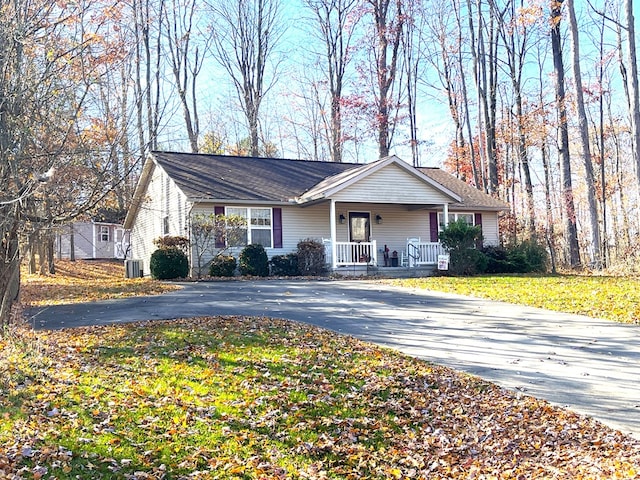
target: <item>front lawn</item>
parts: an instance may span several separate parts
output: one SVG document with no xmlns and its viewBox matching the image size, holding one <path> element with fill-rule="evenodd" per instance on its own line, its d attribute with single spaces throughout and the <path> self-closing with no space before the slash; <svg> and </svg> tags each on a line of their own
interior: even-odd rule
<svg viewBox="0 0 640 480">
<path fill-rule="evenodd" d="M 80 260 L 73 262 L 66 260 L 57 260 L 56 265 L 56 274 L 50 275 L 27 274 L 26 270 L 22 272 L 21 287 L 21 300 L 24 305 L 31 306 L 40 306 L 94 301 L 135 296 L 154 295 L 177 289 L 176 285 L 153 280 L 149 278 L 137 278 L 129 279 L 125 278 L 124 261 L 86 260 Z"/>
<path fill-rule="evenodd" d="M 627 323 L 640 323 L 640 279 L 633 277 L 593 276 L 585 275 L 487 275 L 474 277 L 451 277 L 439 276 L 423 278 L 392 280 L 393 284 L 408 287 L 427 289 L 480 297 L 552 310 L 585 315 Z"/>
<path fill-rule="evenodd" d="M 20 331 L 0 343 L 0 478 L 73 479 L 362 479 L 637 478 L 640 473 L 640 443 L 591 420 L 532 398 L 507 391 L 485 381 L 310 326 L 264 318 L 234 317 L 196 319 L 44 332 Z"/>
</svg>

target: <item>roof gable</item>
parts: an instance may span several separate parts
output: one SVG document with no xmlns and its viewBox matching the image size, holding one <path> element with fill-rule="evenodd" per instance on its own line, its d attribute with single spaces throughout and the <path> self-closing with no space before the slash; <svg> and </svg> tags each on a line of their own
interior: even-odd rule
<svg viewBox="0 0 640 480">
<path fill-rule="evenodd" d="M 363 180 L 393 166 L 398 168 L 406 174 L 416 178 L 422 183 L 427 185 L 451 200 L 458 202 L 462 200 L 459 195 L 406 163 L 396 156 L 390 156 L 371 163 L 362 165 L 358 167 L 328 178 L 311 189 L 298 199 L 299 203 L 304 203 L 329 198 Z"/>
</svg>

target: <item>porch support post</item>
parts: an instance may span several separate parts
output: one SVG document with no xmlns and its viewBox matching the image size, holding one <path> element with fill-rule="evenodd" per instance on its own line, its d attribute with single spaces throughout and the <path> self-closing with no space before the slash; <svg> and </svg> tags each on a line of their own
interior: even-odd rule
<svg viewBox="0 0 640 480">
<path fill-rule="evenodd" d="M 448 205 L 446 202 L 443 206 L 444 225 L 446 229 L 447 226 L 448 227 L 449 222 L 448 215 L 449 215 L 448 210 Z"/>
<path fill-rule="evenodd" d="M 336 237 L 337 239 L 336 220 L 337 222 L 335 200 L 331 199 L 330 208 L 330 222 L 331 244 L 331 256 L 332 270 L 336 270 L 337 266 L 336 260 L 337 256 Z"/>
</svg>

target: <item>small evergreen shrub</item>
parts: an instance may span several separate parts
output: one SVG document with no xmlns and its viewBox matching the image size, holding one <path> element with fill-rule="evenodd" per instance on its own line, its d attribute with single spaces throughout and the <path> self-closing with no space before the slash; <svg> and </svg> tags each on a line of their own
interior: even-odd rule
<svg viewBox="0 0 640 480">
<path fill-rule="evenodd" d="M 485 254 L 475 248 L 482 235 L 482 231 L 481 226 L 471 226 L 461 219 L 455 222 L 451 222 L 440 234 L 439 238 L 444 248 L 448 251 L 450 256 L 449 273 L 456 275 L 472 275 L 482 273 L 487 269 L 488 264 L 488 260 Z"/>
<path fill-rule="evenodd" d="M 297 245 L 298 271 L 303 275 L 321 275 L 325 273 L 326 267 L 325 246 L 319 241 L 311 239 L 300 240 Z"/>
<path fill-rule="evenodd" d="M 153 252 L 150 261 L 150 270 L 152 278 L 162 280 L 181 278 L 187 277 L 189 272 L 189 266 L 186 254 L 180 249 L 176 247 L 171 247 L 167 248 L 161 248 Z"/>
<path fill-rule="evenodd" d="M 518 244 L 510 245 L 506 247 L 489 246 L 482 249 L 483 253 L 488 257 L 487 273 L 520 273 L 543 272 L 547 271 L 548 261 L 548 254 L 544 246 L 539 243 L 535 240 L 526 240 Z"/>
<path fill-rule="evenodd" d="M 269 272 L 268 257 L 263 246 L 259 244 L 250 244 L 243 248 L 239 257 L 239 267 L 241 275 L 263 276 L 261 277 L 268 276 Z"/>
<path fill-rule="evenodd" d="M 510 254 L 510 261 L 515 262 L 516 257 L 524 259 L 523 267 L 527 269 L 523 273 L 537 272 L 540 273 L 546 272 L 548 268 L 549 256 L 547 251 L 544 245 L 540 243 L 535 239 L 528 239 L 515 246 Z"/>
<path fill-rule="evenodd" d="M 485 246 L 480 250 L 487 256 L 487 267 L 485 273 L 493 274 L 506 273 L 515 273 L 514 266 L 509 262 L 507 250 L 502 246 Z"/>
<path fill-rule="evenodd" d="M 211 276 L 218 277 L 230 277 L 234 276 L 235 271 L 237 267 L 237 262 L 234 256 L 230 256 L 221 255 L 214 258 L 211 263 L 209 272 Z"/>
<path fill-rule="evenodd" d="M 288 253 L 290 254 L 273 256 L 270 261 L 271 274 L 277 276 L 295 276 L 299 274 L 298 263 L 298 255 L 295 253 Z"/>
</svg>

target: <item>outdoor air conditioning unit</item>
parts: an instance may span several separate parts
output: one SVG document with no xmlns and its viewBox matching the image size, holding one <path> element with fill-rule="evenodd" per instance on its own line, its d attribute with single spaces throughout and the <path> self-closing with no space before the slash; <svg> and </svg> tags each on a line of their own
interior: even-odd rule
<svg viewBox="0 0 640 480">
<path fill-rule="evenodd" d="M 138 278 L 143 276 L 142 261 L 140 260 L 125 260 L 126 278 Z"/>
</svg>

